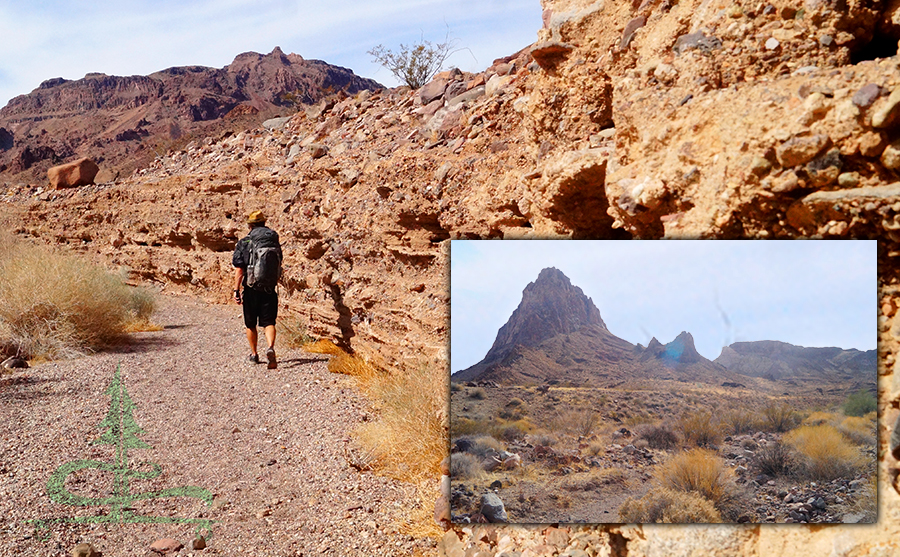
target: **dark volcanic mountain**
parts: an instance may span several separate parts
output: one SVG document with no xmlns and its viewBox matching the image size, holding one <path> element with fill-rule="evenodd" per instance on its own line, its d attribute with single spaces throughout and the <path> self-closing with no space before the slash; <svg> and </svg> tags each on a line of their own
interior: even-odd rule
<svg viewBox="0 0 900 557">
<path fill-rule="evenodd" d="M 749 376 L 777 380 L 797 381 L 802 380 L 835 383 L 843 383 L 850 388 L 857 383 L 868 385 L 872 385 L 877 372 L 877 350 L 861 351 L 853 349 L 847 350 L 835 347 L 817 348 L 802 347 L 776 341 L 758 341 L 756 342 L 738 342 L 724 348 L 715 361 L 732 371 Z"/>
<path fill-rule="evenodd" d="M 610 333 L 592 301 L 561 272 L 553 267 L 540 272 L 536 281 L 525 288 L 521 302 L 508 321 L 500 330 L 491 349 L 481 362 L 452 376 L 452 381 L 494 381 L 501 384 L 533 384 L 555 381 L 577 384 L 600 385 L 631 379 L 655 378 L 714 383 L 748 381 L 703 357 L 695 349 L 692 336 L 685 331 L 669 344 L 663 345 L 654 338 L 648 347 L 636 346 Z"/>
<path fill-rule="evenodd" d="M 44 183 L 46 170 L 53 165 L 83 156 L 92 157 L 105 171 L 98 179 L 112 179 L 114 171 L 126 172 L 191 139 L 246 128 L 273 116 L 294 113 L 298 105 L 315 103 L 332 94 L 342 92 L 352 95 L 364 89 L 377 90 L 383 87 L 372 80 L 357 77 L 352 71 L 292 54 L 285 54 L 277 47 L 269 54 L 246 53 L 237 56 L 231 64 L 221 69 L 196 66 L 170 68 L 147 76 L 118 77 L 92 73 L 75 82 L 59 78 L 47 80 L 31 93 L 14 98 L 0 112 L 0 181 Z"/>
</svg>

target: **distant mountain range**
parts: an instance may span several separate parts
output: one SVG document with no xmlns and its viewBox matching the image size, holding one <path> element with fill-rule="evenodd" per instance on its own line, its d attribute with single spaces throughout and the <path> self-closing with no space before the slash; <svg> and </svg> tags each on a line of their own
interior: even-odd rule
<svg viewBox="0 0 900 557">
<path fill-rule="evenodd" d="M 564 382 L 583 385 L 606 386 L 631 379 L 664 379 L 707 383 L 722 386 L 753 386 L 762 381 L 787 381 L 795 384 L 799 381 L 843 382 L 849 386 L 866 385 L 874 382 L 876 370 L 876 350 L 865 352 L 835 348 L 803 348 L 776 341 L 742 342 L 726 347 L 714 362 L 697 353 L 692 335 L 684 331 L 666 345 L 653 338 L 646 347 L 629 343 L 610 332 L 593 302 L 559 270 L 547 267 L 523 291 L 522 301 L 499 332 L 493 345 L 483 360 L 450 376 L 453 382 L 490 381 L 500 384 L 540 384 L 550 382 Z"/>
<path fill-rule="evenodd" d="M 242 130 L 269 117 L 294 113 L 299 105 L 312 104 L 339 91 L 352 95 L 364 89 L 378 90 L 384 87 L 374 81 L 356 76 L 352 71 L 316 60 L 307 60 L 296 54 L 286 54 L 276 47 L 270 54 L 246 53 L 237 56 L 231 64 L 221 69 L 196 66 L 174 67 L 146 76 L 119 77 L 96 73 L 74 81 L 57 78 L 47 80 L 31 93 L 14 98 L 0 112 L 0 181 L 44 183 L 47 167 L 85 155 L 99 163 L 107 181 L 117 172 L 127 172 L 162 154 L 177 144 L 231 130 Z"/>
</svg>

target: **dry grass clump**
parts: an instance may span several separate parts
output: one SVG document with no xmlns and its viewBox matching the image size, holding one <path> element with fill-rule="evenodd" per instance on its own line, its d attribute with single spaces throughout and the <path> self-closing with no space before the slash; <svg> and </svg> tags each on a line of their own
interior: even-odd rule
<svg viewBox="0 0 900 557">
<path fill-rule="evenodd" d="M 568 491 L 590 491 L 600 489 L 604 486 L 614 484 L 625 485 L 628 481 L 628 474 L 622 469 L 614 467 L 609 468 L 594 468 L 585 474 L 579 474 L 563 483 L 561 487 Z"/>
<path fill-rule="evenodd" d="M 680 441 L 679 436 L 669 424 L 658 424 L 656 425 L 642 427 L 637 433 L 639 439 L 645 440 L 650 448 L 668 450 L 677 447 Z"/>
<path fill-rule="evenodd" d="M 487 395 L 485 389 L 481 388 L 474 388 L 473 390 L 469 391 L 468 396 L 475 400 L 482 400 L 486 399 Z"/>
<path fill-rule="evenodd" d="M 479 478 L 484 475 L 484 468 L 481 459 L 471 454 L 465 453 L 453 453 L 450 457 L 450 476 L 454 479 L 460 479 Z"/>
<path fill-rule="evenodd" d="M 451 432 L 454 437 L 481 434 L 491 434 L 497 425 L 492 422 L 484 420 L 461 417 L 454 419 L 451 424 Z"/>
<path fill-rule="evenodd" d="M 757 418 L 750 412 L 742 410 L 731 410 L 722 416 L 722 423 L 726 430 L 729 434 L 737 435 L 751 432 L 757 427 Z"/>
<path fill-rule="evenodd" d="M 775 443 L 771 443 L 757 452 L 754 463 L 757 470 L 761 473 L 774 477 L 785 476 L 791 473 L 796 466 L 795 460 L 789 449 L 779 441 Z"/>
<path fill-rule="evenodd" d="M 722 436 L 720 426 L 713 422 L 711 413 L 698 412 L 693 414 L 687 414 L 683 415 L 679 423 L 685 442 L 700 447 L 708 447 L 717 445 L 721 442 Z"/>
<path fill-rule="evenodd" d="M 545 433 L 539 433 L 541 434 L 533 435 L 530 439 L 531 443 L 536 446 L 542 446 L 551 447 L 557 444 L 559 440 L 557 436 L 553 434 Z"/>
<path fill-rule="evenodd" d="M 797 417 L 792 407 L 786 403 L 777 404 L 773 403 L 769 403 L 763 410 L 763 418 L 762 423 L 767 430 L 775 432 L 784 432 L 789 430 L 795 426 L 798 422 Z"/>
<path fill-rule="evenodd" d="M 805 474 L 812 479 L 821 480 L 830 480 L 853 475 L 863 466 L 863 460 L 858 450 L 847 442 L 843 435 L 834 427 L 830 425 L 821 425 L 817 426 L 802 426 L 784 435 L 783 441 L 795 449 L 798 455 L 799 462 Z"/>
<path fill-rule="evenodd" d="M 735 484 L 732 470 L 726 466 L 725 462 L 712 451 L 705 449 L 694 449 L 676 455 L 658 467 L 655 473 L 655 480 L 659 486 L 668 489 L 685 492 L 695 492 L 711 502 L 720 511 L 732 503 L 735 497 Z"/>
<path fill-rule="evenodd" d="M 522 418 L 510 421 L 498 421 L 493 430 L 495 435 L 499 438 L 509 442 L 522 439 L 528 434 L 534 431 L 534 425 L 526 418 Z"/>
<path fill-rule="evenodd" d="M 377 374 L 373 379 L 363 383 L 362 387 L 376 406 L 378 415 L 377 420 L 365 424 L 354 433 L 360 444 L 372 450 L 376 459 L 376 465 L 379 471 L 401 480 L 414 482 L 423 481 L 439 475 L 441 461 L 445 458 L 448 444 L 445 401 L 449 378 L 442 369 L 422 365 L 408 370 Z"/>
<path fill-rule="evenodd" d="M 723 522 L 720 514 L 713 504 L 698 493 L 661 488 L 650 491 L 640 499 L 629 498 L 622 504 L 619 510 L 619 521 L 625 523 L 719 523 Z"/>
<path fill-rule="evenodd" d="M 30 245 L 5 238 L 0 258 L 0 319 L 11 338 L 7 339 L 19 354 L 32 358 L 63 358 L 77 356 L 117 342 L 129 331 L 159 329 L 149 322 L 156 303 L 150 291 L 129 287 L 121 277 L 112 273 L 80 256 L 60 252 L 47 247 Z"/>
<path fill-rule="evenodd" d="M 567 410 L 556 414 L 552 421 L 552 426 L 554 430 L 567 432 L 578 437 L 588 437 L 593 434 L 600 424 L 600 415 L 590 410 Z"/>
<path fill-rule="evenodd" d="M 306 352 L 330 355 L 337 355 L 346 353 L 329 339 L 321 339 L 305 345 L 302 347 Z"/>
<path fill-rule="evenodd" d="M 476 435 L 463 436 L 454 440 L 455 445 L 459 447 L 464 447 L 463 452 L 483 458 L 490 454 L 494 454 L 504 450 L 503 446 L 495 437 L 485 434 Z"/>
<path fill-rule="evenodd" d="M 836 415 L 832 413 L 820 411 L 813 412 L 802 421 L 802 425 L 811 426 L 821 425 L 833 422 L 836 420 Z"/>
<path fill-rule="evenodd" d="M 876 422 L 862 417 L 848 416 L 838 425 L 838 430 L 851 442 L 857 445 L 869 445 L 874 446 L 876 441 Z"/>
</svg>

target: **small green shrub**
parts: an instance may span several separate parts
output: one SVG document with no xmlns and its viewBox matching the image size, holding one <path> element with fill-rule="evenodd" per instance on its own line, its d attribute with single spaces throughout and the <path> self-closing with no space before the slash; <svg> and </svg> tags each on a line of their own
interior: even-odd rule
<svg viewBox="0 0 900 557">
<path fill-rule="evenodd" d="M 867 390 L 862 389 L 850 395 L 844 405 L 843 409 L 846 416 L 860 417 L 877 409 L 877 401 L 873 395 Z"/>
</svg>

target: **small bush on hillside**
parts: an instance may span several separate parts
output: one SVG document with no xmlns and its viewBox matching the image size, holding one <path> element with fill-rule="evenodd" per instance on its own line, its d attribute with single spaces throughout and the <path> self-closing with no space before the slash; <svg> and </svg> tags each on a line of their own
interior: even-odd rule
<svg viewBox="0 0 900 557">
<path fill-rule="evenodd" d="M 699 447 L 708 447 L 718 445 L 721 441 L 722 435 L 720 426 L 714 423 L 711 413 L 685 414 L 679 422 L 679 426 L 686 442 Z"/>
<path fill-rule="evenodd" d="M 473 436 L 464 436 L 455 440 L 455 445 L 466 447 L 464 451 L 465 452 L 482 458 L 490 454 L 498 453 L 504 449 L 503 445 L 495 438 L 489 435 L 477 435 Z"/>
<path fill-rule="evenodd" d="M 75 356 L 101 348 L 117 341 L 128 331 L 146 329 L 155 306 L 152 294 L 148 291 L 127 286 L 121 277 L 111 273 L 80 256 L 62 253 L 46 247 L 29 245 L 6 238 L 0 258 L 0 319 L 20 354 L 29 357 L 63 358 Z"/>
<path fill-rule="evenodd" d="M 863 466 L 863 460 L 858 450 L 847 442 L 838 430 L 829 424 L 818 426 L 802 426 L 795 430 L 791 431 L 784 436 L 783 441 L 797 451 L 799 462 L 803 469 L 803 473 L 811 479 L 820 480 L 830 480 L 854 475 Z"/>
<path fill-rule="evenodd" d="M 459 392 L 463 389 L 462 388 L 458 383 L 452 382 L 450 385 L 450 391 L 453 392 Z"/>
<path fill-rule="evenodd" d="M 466 453 L 453 453 L 450 457 L 450 475 L 452 479 L 463 479 L 480 477 L 484 472 L 484 468 L 481 459 L 476 456 Z"/>
<path fill-rule="evenodd" d="M 674 456 L 657 468 L 654 477 L 659 486 L 668 489 L 686 492 L 696 492 L 711 502 L 715 507 L 721 511 L 732 503 L 735 497 L 735 487 L 732 470 L 726 466 L 725 462 L 712 451 L 705 449 L 694 449 Z"/>
<path fill-rule="evenodd" d="M 877 409 L 877 400 L 869 391 L 861 389 L 855 393 L 850 395 L 844 405 L 844 414 L 848 416 L 853 416 L 860 417 Z"/>
<path fill-rule="evenodd" d="M 520 407 L 524 405 L 525 404 L 523 400 L 519 398 L 513 398 L 505 405 L 508 407 Z"/>
<path fill-rule="evenodd" d="M 676 432 L 667 424 L 660 424 L 651 426 L 645 426 L 638 430 L 638 437 L 646 441 L 649 447 L 657 449 L 672 449 L 678 446 L 679 438 Z"/>
<path fill-rule="evenodd" d="M 469 398 L 476 400 L 482 400 L 486 399 L 487 395 L 485 389 L 481 388 L 475 388 L 468 393 Z"/>
<path fill-rule="evenodd" d="M 550 447 L 556 445 L 558 442 L 558 437 L 555 435 L 544 433 L 531 437 L 531 443 L 536 446 L 545 446 Z"/>
<path fill-rule="evenodd" d="M 722 519 L 720 514 L 713 504 L 696 492 L 686 492 L 661 488 L 651 490 L 640 499 L 628 498 L 619 509 L 619 521 L 623 523 L 721 523 Z"/>
<path fill-rule="evenodd" d="M 600 418 L 598 414 L 590 410 L 567 410 L 555 416 L 552 426 L 554 430 L 568 432 L 579 437 L 589 437 L 596 429 L 600 423 Z"/>
<path fill-rule="evenodd" d="M 791 473 L 794 469 L 796 464 L 791 451 L 780 442 L 770 444 L 758 451 L 755 457 L 754 464 L 756 469 L 761 473 L 773 477 L 785 476 Z"/>
<path fill-rule="evenodd" d="M 486 420 L 465 418 L 459 418 L 453 420 L 451 424 L 451 432 L 454 437 L 479 434 L 490 434 L 495 428 L 495 424 Z"/>
<path fill-rule="evenodd" d="M 368 51 L 375 61 L 390 71 L 398 79 L 413 89 L 417 89 L 427 84 L 442 67 L 447 58 L 455 52 L 456 39 L 451 39 L 449 29 L 443 43 L 434 44 L 422 38 L 419 43 L 409 46 L 401 44 L 396 53 L 380 44 Z"/>
<path fill-rule="evenodd" d="M 789 430 L 795 426 L 797 422 L 796 416 L 792 407 L 785 403 L 778 404 L 770 403 L 763 410 L 764 423 L 766 428 L 770 431 L 777 432 L 784 432 Z"/>
<path fill-rule="evenodd" d="M 836 416 L 832 413 L 820 411 L 815 411 L 801 421 L 803 425 L 812 426 L 826 424 L 832 422 L 836 419 Z"/>
<path fill-rule="evenodd" d="M 741 410 L 733 410 L 726 413 L 722 419 L 723 424 L 727 432 L 734 435 L 744 434 L 753 431 L 756 425 L 756 418 L 752 413 Z"/>
<path fill-rule="evenodd" d="M 291 348 L 300 348 L 313 343 L 317 340 L 309 335 L 307 324 L 298 317 L 294 316 L 287 316 L 284 318 L 279 317 L 278 328 L 279 341 L 286 347 Z"/>
</svg>

